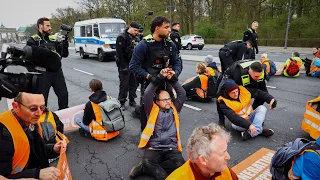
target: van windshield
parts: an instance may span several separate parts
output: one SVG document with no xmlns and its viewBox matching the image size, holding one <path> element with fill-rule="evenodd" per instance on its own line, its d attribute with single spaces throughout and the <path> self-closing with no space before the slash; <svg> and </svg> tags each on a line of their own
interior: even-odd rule
<svg viewBox="0 0 320 180">
<path fill-rule="evenodd" d="M 101 38 L 114 37 L 116 37 L 126 29 L 124 28 L 126 28 L 124 23 L 100 23 L 100 28 Z"/>
</svg>

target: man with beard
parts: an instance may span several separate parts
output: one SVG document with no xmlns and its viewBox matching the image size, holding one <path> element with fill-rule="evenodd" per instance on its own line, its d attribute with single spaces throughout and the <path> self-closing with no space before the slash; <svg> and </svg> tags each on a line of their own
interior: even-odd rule
<svg viewBox="0 0 320 180">
<path fill-rule="evenodd" d="M 65 40 L 61 43 L 56 41 L 52 35 L 50 35 L 51 31 L 51 27 L 50 22 L 48 18 L 43 17 L 43 18 L 38 19 L 37 24 L 38 29 L 38 33 L 30 37 L 30 38 L 27 42 L 27 46 L 36 46 L 48 49 L 62 57 L 68 57 L 69 52 L 68 49 L 68 40 L 67 35 Z M 65 79 L 61 67 L 58 71 L 55 72 L 43 71 L 40 72 L 44 75 L 40 79 L 40 83 L 42 86 L 42 91 L 41 91 L 44 96 L 45 100 L 45 104 L 47 105 L 48 97 L 51 86 L 53 87 L 54 91 L 58 98 L 59 111 L 61 109 L 68 108 L 68 91 L 66 85 Z M 47 57 L 43 57 L 44 61 Z"/>
<path fill-rule="evenodd" d="M 170 83 L 165 83 L 168 81 L 177 81 L 177 78 L 181 71 L 181 63 L 179 57 L 177 53 L 177 49 L 174 43 L 168 38 L 170 31 L 170 25 L 169 20 L 163 16 L 159 16 L 154 18 L 151 24 L 151 34 L 143 38 L 143 40 L 135 47 L 133 55 L 131 60 L 129 64 L 129 70 L 139 77 L 139 82 L 143 81 L 141 86 L 140 113 L 141 130 L 143 130 L 147 122 L 147 117 L 146 117 L 143 105 L 143 97 L 144 91 L 149 84 L 151 82 L 155 83 L 157 80 L 156 76 L 160 73 L 161 70 L 165 68 L 169 68 L 173 70 L 176 74 L 169 80 L 167 80 L 160 85 L 160 87 L 167 85 L 165 89 L 169 92 L 170 96 L 173 96 L 170 87 L 171 87 Z"/>
</svg>

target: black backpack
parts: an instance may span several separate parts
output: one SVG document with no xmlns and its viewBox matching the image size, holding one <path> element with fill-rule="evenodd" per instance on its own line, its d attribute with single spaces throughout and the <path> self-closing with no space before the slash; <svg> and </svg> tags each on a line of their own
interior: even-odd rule
<svg viewBox="0 0 320 180">
<path fill-rule="evenodd" d="M 208 76 L 208 82 L 207 97 L 205 97 L 211 99 L 216 97 L 217 91 L 217 77 L 215 76 Z"/>
<path fill-rule="evenodd" d="M 295 140 L 295 141 L 287 143 L 285 146 L 277 150 L 272 159 L 270 166 L 270 171 L 272 175 L 272 180 L 289 180 L 288 175 L 288 173 L 292 166 L 292 163 L 296 155 L 297 155 L 305 150 L 312 150 L 317 153 L 320 157 L 320 146 L 319 146 L 314 142 L 316 141 L 310 141 L 306 139 L 300 138 L 299 138 Z"/>
</svg>

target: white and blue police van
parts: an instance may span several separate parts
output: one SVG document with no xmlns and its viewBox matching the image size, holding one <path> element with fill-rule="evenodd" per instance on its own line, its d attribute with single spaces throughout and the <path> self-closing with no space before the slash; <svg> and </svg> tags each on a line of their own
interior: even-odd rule
<svg viewBox="0 0 320 180">
<path fill-rule="evenodd" d="M 98 56 L 99 61 L 105 61 L 109 59 L 114 59 L 116 52 L 116 42 L 117 36 L 121 33 L 125 31 L 126 25 L 125 21 L 121 19 L 111 18 L 99 18 L 97 19 L 93 19 L 81 21 L 76 22 L 74 26 L 74 37 L 75 51 L 80 54 L 80 56 L 84 59 L 89 57 L 89 55 L 93 55 Z"/>
</svg>

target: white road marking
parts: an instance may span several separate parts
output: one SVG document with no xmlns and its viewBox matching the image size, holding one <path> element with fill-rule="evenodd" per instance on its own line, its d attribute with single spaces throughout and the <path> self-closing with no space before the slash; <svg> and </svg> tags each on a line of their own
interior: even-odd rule
<svg viewBox="0 0 320 180">
<path fill-rule="evenodd" d="M 190 105 L 184 103 L 183 106 L 184 106 L 191 109 L 198 111 L 203 110 L 194 106 Z M 141 91 L 138 87 L 137 91 Z"/>
<path fill-rule="evenodd" d="M 89 75 L 93 76 L 94 74 L 84 71 L 79 69 L 73 68 L 75 70 Z"/>
<path fill-rule="evenodd" d="M 69 56 L 79 57 L 80 59 L 81 56 L 73 54 L 69 54 Z"/>
<path fill-rule="evenodd" d="M 265 86 L 269 88 L 276 89 L 276 87 L 272 86 Z"/>
</svg>

